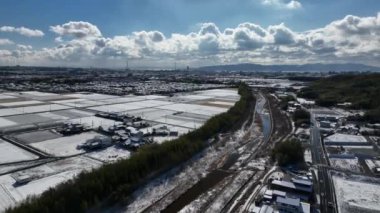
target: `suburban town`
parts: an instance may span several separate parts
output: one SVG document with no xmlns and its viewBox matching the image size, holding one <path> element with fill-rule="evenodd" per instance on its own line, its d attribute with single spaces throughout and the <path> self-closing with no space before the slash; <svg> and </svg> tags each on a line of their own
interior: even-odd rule
<svg viewBox="0 0 380 213">
<path fill-rule="evenodd" d="M 227 111 L 241 98 L 236 85 L 243 84 L 247 85 L 253 98 L 247 115 L 241 124 L 208 140 L 206 148 L 191 158 L 140 185 L 127 202 L 119 202 L 113 207 L 115 211 L 138 212 L 257 212 L 375 212 L 380 208 L 377 194 L 380 188 L 380 161 L 379 156 L 380 134 L 380 123 L 367 122 L 357 118 L 365 115 L 365 110 L 349 108 L 354 103 L 346 102 L 329 107 L 319 106 L 316 100 L 305 98 L 305 92 L 315 82 L 344 75 L 355 77 L 368 74 L 336 73 L 332 72 L 298 73 L 281 72 L 268 78 L 268 73 L 227 71 L 219 72 L 207 72 L 180 70 L 134 72 L 117 70 L 105 72 L 84 69 L 76 70 L 42 70 L 26 67 L 13 67 L 1 72 L 5 81 L 1 83 L 0 107 L 1 157 L 0 176 L 1 210 L 4 211 L 21 203 L 31 196 L 38 196 L 50 188 L 75 178 L 82 173 L 127 160 L 152 144 L 164 144 L 198 129 L 214 116 Z M 280 157 L 274 150 L 286 149 L 293 155 Z M 106 83 L 101 83 L 94 77 L 100 74 Z M 289 143 L 289 147 L 280 148 L 281 144 Z M 65 76 L 64 71 L 73 73 Z"/>
<path fill-rule="evenodd" d="M 380 0 L 205 0 L 111 0 L 1 0 L 0 5 L 0 213 L 325 213 L 380 213 Z"/>
</svg>

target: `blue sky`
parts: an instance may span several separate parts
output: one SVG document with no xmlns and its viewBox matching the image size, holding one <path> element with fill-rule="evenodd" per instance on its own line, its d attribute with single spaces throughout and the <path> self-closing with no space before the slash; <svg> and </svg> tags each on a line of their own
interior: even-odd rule
<svg viewBox="0 0 380 213">
<path fill-rule="evenodd" d="M 71 22 L 87 22 L 99 29 L 102 38 L 112 38 L 116 36 L 131 36 L 135 32 L 148 31 L 160 31 L 168 40 L 173 33 L 184 35 L 200 31 L 203 23 L 213 23 L 222 32 L 227 28 L 236 28 L 239 24 L 247 22 L 255 24 L 265 29 L 271 26 L 283 24 L 294 33 L 300 33 L 315 29 L 322 28 L 337 20 L 342 20 L 348 15 L 359 17 L 377 17 L 380 10 L 380 0 L 247 0 L 108 0 L 2 0 L 0 10 L 0 26 L 24 27 L 43 32 L 44 36 L 27 36 L 3 30 L 0 34 L 0 39 L 3 39 L 3 44 L 0 49 L 14 51 L 18 44 L 31 46 L 34 52 L 46 48 L 54 48 L 59 45 L 55 38 L 68 36 L 51 31 L 51 27 Z M 10 40 L 12 44 L 4 45 L 4 39 Z M 69 37 L 62 42 L 73 43 Z M 263 60 L 263 63 L 271 63 L 271 60 Z M 375 61 L 363 61 L 374 65 Z M 61 63 L 72 63 L 66 59 Z M 74 64 L 85 64 L 85 60 Z M 272 63 L 280 63 L 282 59 L 278 60 Z M 124 53 L 130 57 L 134 54 Z M 136 55 L 132 56 L 136 58 L 141 56 Z M 152 57 L 148 54 L 146 58 Z M 111 60 L 116 60 L 114 56 Z M 283 62 L 292 62 L 288 60 Z"/>
</svg>

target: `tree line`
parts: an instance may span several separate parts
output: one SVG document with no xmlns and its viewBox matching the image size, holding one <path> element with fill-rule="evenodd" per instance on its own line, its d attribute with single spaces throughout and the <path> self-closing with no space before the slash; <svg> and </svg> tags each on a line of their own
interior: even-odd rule
<svg viewBox="0 0 380 213">
<path fill-rule="evenodd" d="M 229 131 L 231 127 L 241 124 L 248 116 L 250 112 L 250 108 L 254 106 L 255 99 L 250 88 L 245 84 L 240 84 L 238 91 L 241 97 L 239 101 L 231 108 L 226 112 L 215 116 L 210 119 L 201 127 L 187 134 L 181 136 L 177 139 L 160 144 L 154 144 L 148 145 L 140 149 L 128 159 L 121 160 L 115 163 L 106 165 L 88 172 L 83 172 L 73 179 L 63 183 L 54 188 L 50 188 L 39 196 L 35 196 L 29 197 L 18 206 L 8 209 L 7 212 L 18 213 L 30 212 L 47 213 L 85 212 L 96 206 L 110 206 L 117 203 L 128 201 L 133 191 L 144 184 L 150 178 L 154 177 L 188 160 L 203 149 L 208 146 L 207 140 L 213 138 L 218 134 Z"/>
<path fill-rule="evenodd" d="M 301 91 L 298 95 L 305 98 L 311 99 L 315 99 L 317 104 L 321 106 L 328 107 L 335 106 L 339 103 L 343 103 L 348 102 L 352 104 L 346 107 L 354 109 L 363 109 L 368 110 L 363 119 L 370 122 L 380 122 L 380 98 L 378 98 L 380 91 L 380 74 L 376 73 L 370 74 L 347 74 L 337 75 L 322 79 L 312 82 L 310 86 L 303 89 Z"/>
</svg>

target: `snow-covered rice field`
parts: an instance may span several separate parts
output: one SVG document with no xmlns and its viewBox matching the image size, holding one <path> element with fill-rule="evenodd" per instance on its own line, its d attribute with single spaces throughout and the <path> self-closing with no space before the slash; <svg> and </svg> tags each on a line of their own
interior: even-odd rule
<svg viewBox="0 0 380 213">
<path fill-rule="evenodd" d="M 134 110 L 126 112 L 126 113 L 130 115 L 139 116 L 146 120 L 152 121 L 153 120 L 170 115 L 172 115 L 177 112 L 176 111 L 170 110 L 166 110 L 151 108 L 146 108 L 144 109 Z"/>
<path fill-rule="evenodd" d="M 53 114 L 60 116 L 68 117 L 71 118 L 86 117 L 94 115 L 94 113 L 91 113 L 86 111 L 74 109 L 69 109 L 67 110 L 63 110 L 51 112 Z"/>
<path fill-rule="evenodd" d="M 85 151 L 83 150 L 77 149 L 77 146 L 84 143 L 85 142 L 89 139 L 91 139 L 97 136 L 102 136 L 101 134 L 94 132 L 85 132 L 80 134 L 62 137 L 44 141 L 35 143 L 33 143 L 30 145 L 44 152 L 51 154 L 55 156 L 68 156 L 82 153 Z"/>
<path fill-rule="evenodd" d="M 233 102 L 221 101 L 210 101 L 207 103 L 213 104 L 225 106 L 230 106 L 231 107 L 235 104 Z"/>
<path fill-rule="evenodd" d="M 53 93 L 49 93 L 36 91 L 24 91 L 26 92 L 21 92 L 21 94 L 24 94 L 34 96 L 54 96 L 57 94 Z"/>
<path fill-rule="evenodd" d="M 17 97 L 10 95 L 9 95 L 5 93 L 4 94 L 0 94 L 0 100 L 7 99 L 13 99 L 17 98 Z"/>
<path fill-rule="evenodd" d="M 125 103 L 130 102 L 141 101 L 146 100 L 144 96 L 123 96 L 121 97 L 109 99 L 101 100 L 103 103 L 110 104 Z"/>
<path fill-rule="evenodd" d="M 9 107 L 18 106 L 33 105 L 37 104 L 41 104 L 45 103 L 41 101 L 32 100 L 30 101 L 22 101 L 12 102 L 4 103 L 0 103 L 0 106 Z"/>
<path fill-rule="evenodd" d="M 380 160 L 376 160 L 366 159 L 365 162 L 369 169 L 372 171 L 376 168 L 380 168 Z"/>
<path fill-rule="evenodd" d="M 359 163 L 358 158 L 349 159 L 335 158 L 329 158 L 330 162 L 333 167 L 340 169 L 352 171 L 359 172 L 361 171 L 361 167 Z"/>
<path fill-rule="evenodd" d="M 6 175 L 0 176 L 0 212 L 4 211 L 5 209 L 22 201 L 32 195 L 38 195 L 50 188 L 71 179 L 83 171 L 98 167 L 103 163 L 84 157 L 74 157 L 62 160 L 61 160 L 18 172 Z M 21 175 L 29 175 L 34 179 L 26 184 L 17 186 L 15 185 L 16 181 L 14 178 Z"/>
<path fill-rule="evenodd" d="M 236 90 L 224 89 L 211 90 L 177 94 L 173 97 L 157 95 L 137 96 L 130 95 L 126 96 L 118 96 L 90 93 L 76 93 L 63 95 L 31 91 L 0 94 L 0 106 L 7 107 L 0 109 L 0 128 L 12 126 L 32 125 L 37 123 L 62 122 L 80 123 L 96 128 L 100 126 L 107 128 L 120 122 L 94 116 L 95 112 L 121 112 L 142 117 L 154 126 L 142 129 L 143 133 L 164 125 L 168 126 L 170 130 L 178 131 L 179 135 L 187 133 L 193 129 L 201 126 L 206 120 L 212 116 L 226 111 L 239 97 Z M 109 163 L 122 159 L 129 158 L 131 153 L 127 150 L 113 146 L 97 151 L 86 153 L 82 150 L 78 150 L 77 146 L 101 134 L 92 131 L 65 137 L 50 130 L 39 130 L 39 131 L 19 133 L 13 135 L 18 141 L 55 156 L 69 156 L 78 154 L 82 155 L 52 162 L 39 166 L 0 176 L 0 212 L 9 207 L 23 200 L 28 196 L 40 194 L 47 189 L 72 178 L 82 171 L 97 167 L 105 163 Z M 5 141 L 0 141 L 0 163 L 39 159 L 35 155 Z M 15 186 L 15 177 L 25 174 L 33 177 L 32 181 L 24 185 Z M 25 163 L 17 163 L 0 169 L 2 171 L 11 171 L 15 168 L 25 168 Z M 153 137 L 154 141 L 158 143 L 177 138 L 178 137 Z M 28 162 L 37 165 L 39 161 Z M 210 105 L 200 104 L 208 101 Z M 204 162 L 201 169 L 204 169 Z"/>
<path fill-rule="evenodd" d="M 115 125 L 121 124 L 123 122 L 120 122 L 104 118 L 93 116 L 88 116 L 90 117 L 85 117 L 74 119 L 69 120 L 69 122 L 74 123 L 78 123 L 83 124 L 90 127 L 95 128 L 99 128 L 97 127 L 101 126 L 105 129 Z"/>
<path fill-rule="evenodd" d="M 48 130 L 39 130 L 35 131 L 22 133 L 16 133 L 13 135 L 11 135 L 19 141 L 25 144 L 34 143 L 49 140 L 57 138 L 62 137 L 61 135 L 55 132 Z"/>
<path fill-rule="evenodd" d="M 130 157 L 131 153 L 131 152 L 123 148 L 121 148 L 114 146 L 112 146 L 105 149 L 100 150 L 91 152 L 86 154 L 89 158 L 95 159 L 100 161 L 108 163 L 110 162 L 114 162 L 121 159 L 126 159 Z"/>
<path fill-rule="evenodd" d="M 71 94 L 68 94 L 64 96 L 71 97 L 84 99 L 91 100 L 101 100 L 114 98 L 118 98 L 118 96 L 108 95 L 104 94 L 90 93 L 75 93 Z"/>
<path fill-rule="evenodd" d="M 81 108 L 84 107 L 96 106 L 100 105 L 104 105 L 104 103 L 99 101 L 89 100 L 84 100 L 80 101 L 75 101 L 63 103 L 61 104 L 64 105 L 76 108 L 81 107 Z"/>
<path fill-rule="evenodd" d="M 194 104 L 190 104 L 178 103 L 179 104 L 175 104 L 162 106 L 160 106 L 156 108 L 163 109 L 176 111 L 183 112 L 190 112 L 198 114 L 202 114 L 211 115 L 217 114 L 227 111 L 225 110 L 227 109 L 218 107 L 210 106 L 206 106 Z"/>
<path fill-rule="evenodd" d="M 52 111 L 66 109 L 72 108 L 70 107 L 57 104 L 46 104 L 44 105 L 32 106 L 22 107 L 10 108 L 6 108 L 0 109 L 0 116 L 7 116 L 23 114 L 30 113 L 34 113 Z"/>
<path fill-rule="evenodd" d="M 338 209 L 340 213 L 363 212 L 379 212 L 380 206 L 380 198 L 379 194 L 380 188 L 380 182 L 378 179 L 355 175 L 349 177 L 342 174 L 338 175 L 333 175 L 333 181 L 336 193 L 336 197 L 338 205 Z"/>
<path fill-rule="evenodd" d="M 0 128 L 3 127 L 5 127 L 17 125 L 17 122 L 12 121 L 8 119 L 0 117 Z"/>
<path fill-rule="evenodd" d="M 0 140 L 0 152 L 1 150 L 0 159 L 0 164 L 14 162 L 38 159 L 38 156 L 37 156 L 18 147 L 8 142 L 1 139 Z"/>
</svg>

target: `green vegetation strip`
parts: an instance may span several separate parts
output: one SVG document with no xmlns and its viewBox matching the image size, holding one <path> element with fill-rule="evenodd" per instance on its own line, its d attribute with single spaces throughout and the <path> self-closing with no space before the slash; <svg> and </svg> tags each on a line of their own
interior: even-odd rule
<svg viewBox="0 0 380 213">
<path fill-rule="evenodd" d="M 379 96 L 380 92 L 380 74 L 361 74 L 353 75 L 355 74 L 338 75 L 314 81 L 309 87 L 305 88 L 300 92 L 299 96 L 310 99 L 315 99 L 318 105 L 328 107 L 337 105 L 339 103 L 350 102 L 352 105 L 348 108 L 355 109 L 363 109 L 368 110 L 364 118 L 366 120 L 372 122 L 380 122 L 380 100 Z"/>
<path fill-rule="evenodd" d="M 19 213 L 30 212 L 43 213 L 52 212 L 56 213 L 65 212 L 85 212 L 94 206 L 103 205 L 106 199 L 106 205 L 110 205 L 127 200 L 132 193 L 136 189 L 149 179 L 149 177 L 154 177 L 169 169 L 179 165 L 192 157 L 208 146 L 207 140 L 214 137 L 219 133 L 230 131 L 231 127 L 241 125 L 248 116 L 254 104 L 255 100 L 249 87 L 242 83 L 239 87 L 240 100 L 231 108 L 227 112 L 215 116 L 208 120 L 201 128 L 182 136 L 177 139 L 161 144 L 154 144 L 146 146 L 140 149 L 128 159 L 119 161 L 113 164 L 105 165 L 95 170 L 88 172 L 83 172 L 75 178 L 50 189 L 39 196 L 31 197 L 14 208 L 7 210 L 7 212 Z"/>
<path fill-rule="evenodd" d="M 280 166 L 285 166 L 298 164 L 302 164 L 304 161 L 304 150 L 301 143 L 297 140 L 293 139 L 292 140 L 288 140 L 280 143 L 277 143 L 272 151 L 272 160 L 273 160 L 277 161 Z"/>
</svg>

